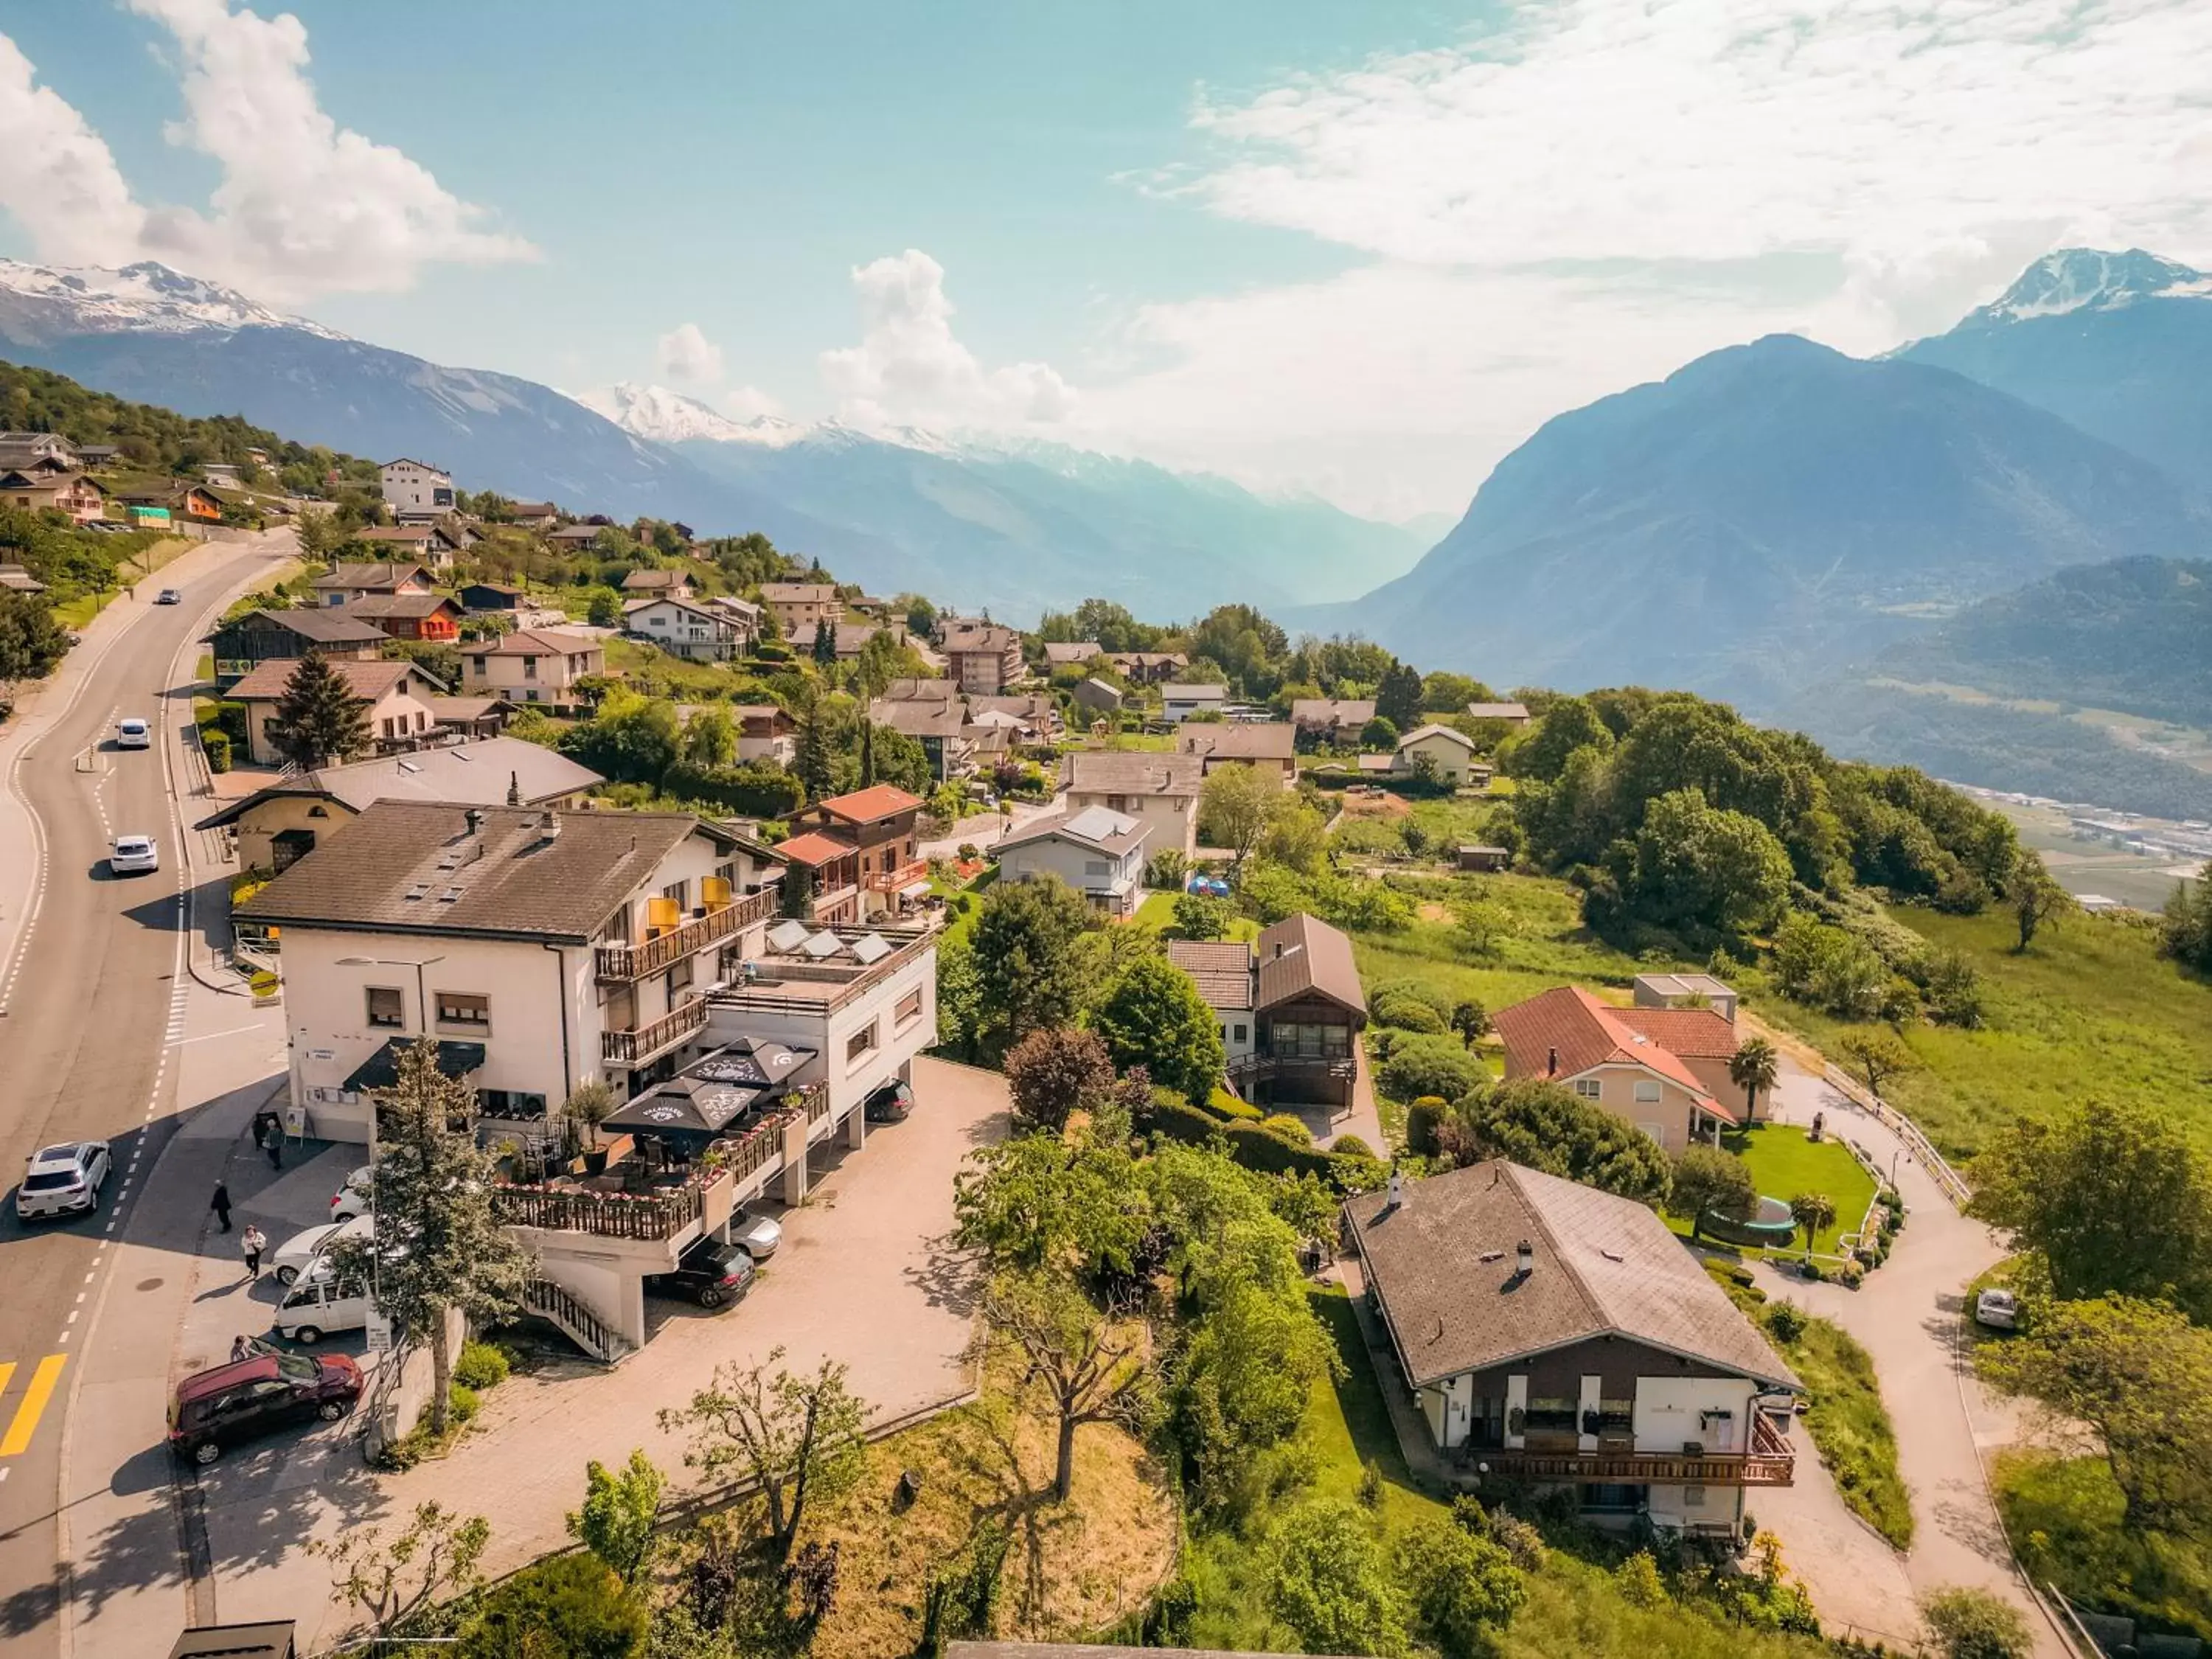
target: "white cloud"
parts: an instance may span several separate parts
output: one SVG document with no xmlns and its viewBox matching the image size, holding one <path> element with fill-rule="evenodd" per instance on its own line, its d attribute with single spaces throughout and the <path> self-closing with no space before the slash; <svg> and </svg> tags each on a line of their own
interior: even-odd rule
<svg viewBox="0 0 2212 1659">
<path fill-rule="evenodd" d="M 161 23 L 173 38 L 185 116 L 165 130 L 170 143 L 202 152 L 218 162 L 222 176 L 205 209 L 137 204 L 105 144 L 56 94 L 31 88 L 30 67 L 13 44 L 0 36 L 0 139 L 27 136 L 34 148 L 0 143 L 0 201 L 27 230 L 40 257 L 64 263 L 116 264 L 150 257 L 278 301 L 337 290 L 400 290 L 410 286 L 425 264 L 477 263 L 534 257 L 526 240 L 479 228 L 483 211 L 452 195 L 427 169 L 397 149 L 339 126 L 321 107 L 308 73 L 306 28 L 289 13 L 268 18 L 218 0 L 131 0 L 131 9 Z M 53 202 L 52 167 L 70 186 Z"/>
<path fill-rule="evenodd" d="M 659 337 L 657 342 L 657 363 L 662 373 L 679 381 L 697 384 L 720 380 L 723 370 L 722 348 L 709 340 L 696 323 L 687 321 L 671 331 Z"/>
<path fill-rule="evenodd" d="M 11 212 L 43 255 L 64 264 L 102 264 L 125 261 L 137 245 L 144 220 L 106 145 L 76 110 L 51 88 L 36 85 L 34 68 L 10 39 L 0 34 L 0 205 Z"/>
<path fill-rule="evenodd" d="M 772 394 L 758 387 L 744 385 L 727 388 L 719 400 L 719 407 L 733 420 L 746 422 L 765 416 L 781 416 L 784 407 L 782 402 Z"/>
<path fill-rule="evenodd" d="M 1075 393 L 1057 372 L 1044 362 L 1019 362 L 986 371 L 951 328 L 954 307 L 944 293 L 944 268 L 925 252 L 911 249 L 898 256 L 883 258 L 852 271 L 863 326 L 860 344 L 823 352 L 818 361 L 824 385 L 838 401 L 840 417 L 866 428 L 894 423 L 991 428 L 1059 422 L 1075 407 Z"/>
<path fill-rule="evenodd" d="M 1172 463 L 1213 465 L 1255 484 L 1310 486 L 1356 509 L 1392 515 L 1463 503 L 1492 464 L 1551 416 L 1761 333 L 1790 329 L 1862 354 L 1946 327 L 2055 245 L 2138 243 L 2186 259 L 2212 253 L 2212 196 L 2202 185 L 2212 155 L 2212 9 L 2197 0 L 1949 0 L 1901 9 L 1884 0 L 1518 0 L 1501 26 L 1438 49 L 1389 57 L 1231 99 L 1201 97 L 1192 115 L 1205 158 L 1162 175 L 1153 188 L 1237 220 L 1301 231 L 1368 255 L 1373 263 L 1334 279 L 1140 307 L 1117 344 L 1166 361 L 1109 383 L 1091 372 L 1080 423 Z"/>
</svg>

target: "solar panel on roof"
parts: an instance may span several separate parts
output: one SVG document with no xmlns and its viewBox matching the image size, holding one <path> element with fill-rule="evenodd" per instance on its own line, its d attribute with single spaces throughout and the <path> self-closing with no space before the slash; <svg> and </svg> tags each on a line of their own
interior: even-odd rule
<svg viewBox="0 0 2212 1659">
<path fill-rule="evenodd" d="M 879 935 L 871 933 L 851 944 L 852 954 L 864 965 L 872 964 L 891 953 L 894 947 Z"/>
<path fill-rule="evenodd" d="M 833 933 L 825 931 L 805 939 L 799 948 L 804 954 L 817 960 L 822 960 L 839 953 L 845 948 L 844 941 Z"/>
<path fill-rule="evenodd" d="M 771 947 L 780 952 L 789 952 L 799 949 L 808 939 L 809 933 L 805 922 L 793 919 L 782 921 L 769 930 L 766 938 Z"/>
</svg>

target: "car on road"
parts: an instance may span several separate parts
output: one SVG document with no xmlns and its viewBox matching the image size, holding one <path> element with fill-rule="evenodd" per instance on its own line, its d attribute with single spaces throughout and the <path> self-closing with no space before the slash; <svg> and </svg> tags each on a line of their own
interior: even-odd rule
<svg viewBox="0 0 2212 1659">
<path fill-rule="evenodd" d="M 112 1150 L 106 1140 L 51 1145 L 31 1154 L 24 1178 L 16 1193 L 15 1209 L 20 1220 L 90 1212 L 96 1208 L 112 1170 Z"/>
<path fill-rule="evenodd" d="M 781 1228 L 777 1221 L 757 1212 L 741 1207 L 732 1216 L 729 1224 L 731 1240 L 746 1252 L 757 1262 L 765 1261 L 775 1254 L 781 1241 Z"/>
<path fill-rule="evenodd" d="M 1977 1323 L 1987 1328 L 2004 1330 L 2016 1329 L 2019 1318 L 2019 1303 L 2014 1292 L 2000 1288 L 1990 1288 L 1981 1291 L 1977 1297 L 1974 1308 L 1974 1317 Z"/>
<path fill-rule="evenodd" d="M 872 1092 L 866 1099 L 863 1109 L 866 1121 L 872 1122 L 895 1122 L 903 1121 L 912 1111 L 915 1102 L 911 1086 L 905 1080 L 894 1079 Z"/>
<path fill-rule="evenodd" d="M 177 605 L 182 603 L 182 595 L 179 591 L 173 588 L 162 588 L 159 592 L 155 600 L 155 604 L 165 605 Z"/>
<path fill-rule="evenodd" d="M 368 1212 L 373 1206 L 372 1165 L 362 1165 L 349 1173 L 331 1201 L 330 1218 L 332 1223 L 341 1223 Z"/>
<path fill-rule="evenodd" d="M 108 860 L 111 874 L 154 873 L 159 870 L 158 846 L 151 836 L 127 835 L 115 838 Z"/>
<path fill-rule="evenodd" d="M 145 749 L 153 746 L 150 723 L 143 717 L 125 717 L 118 721 L 116 731 L 116 746 L 121 749 Z"/>
<path fill-rule="evenodd" d="M 644 1288 L 649 1293 L 691 1300 L 702 1309 L 715 1310 L 743 1297 L 757 1272 L 752 1258 L 739 1247 L 702 1237 L 685 1249 L 673 1270 L 645 1277 Z"/>
<path fill-rule="evenodd" d="M 225 1449 L 307 1420 L 337 1421 L 348 1414 L 363 1390 L 362 1368 L 347 1355 L 264 1354 L 191 1376 L 178 1384 L 170 1408 L 168 1441 L 176 1454 L 203 1468 L 216 1462 Z"/>
<path fill-rule="evenodd" d="M 307 1228 L 289 1238 L 268 1257 L 268 1265 L 280 1285 L 290 1287 L 315 1261 L 327 1244 L 339 1233 L 343 1223 L 334 1222 Z"/>
</svg>

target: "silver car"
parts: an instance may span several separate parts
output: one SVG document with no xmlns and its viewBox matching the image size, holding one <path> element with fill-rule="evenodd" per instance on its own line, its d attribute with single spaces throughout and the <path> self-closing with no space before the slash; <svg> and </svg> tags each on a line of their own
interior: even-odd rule
<svg viewBox="0 0 2212 1659">
<path fill-rule="evenodd" d="M 17 1216 L 23 1220 L 87 1212 L 96 1208 L 112 1168 L 112 1155 L 107 1141 L 90 1141 L 49 1146 L 32 1154 L 15 1200 Z"/>
<path fill-rule="evenodd" d="M 2009 1291 L 1992 1287 L 1980 1292 L 1975 1302 L 1974 1317 L 1977 1323 L 1987 1328 L 2010 1330 L 2018 1328 L 2019 1305 L 2015 1294 Z"/>
</svg>

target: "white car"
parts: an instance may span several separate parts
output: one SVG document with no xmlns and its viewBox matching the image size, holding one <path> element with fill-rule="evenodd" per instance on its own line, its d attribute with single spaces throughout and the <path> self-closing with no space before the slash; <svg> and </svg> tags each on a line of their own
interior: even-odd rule
<svg viewBox="0 0 2212 1659">
<path fill-rule="evenodd" d="M 781 1241 L 781 1224 L 769 1218 L 742 1209 L 732 1216 L 730 1224 L 730 1241 L 741 1248 L 757 1261 L 765 1261 L 775 1252 Z"/>
<path fill-rule="evenodd" d="M 126 717 L 118 720 L 116 729 L 116 744 L 118 749 L 147 749 L 152 746 L 151 724 L 142 717 Z"/>
<path fill-rule="evenodd" d="M 373 1197 L 373 1166 L 362 1165 L 350 1172 L 331 1201 L 330 1218 L 334 1223 L 341 1223 L 370 1212 Z"/>
<path fill-rule="evenodd" d="M 1992 1287 L 1978 1293 L 1974 1308 L 1974 1317 L 1977 1323 L 1987 1328 L 2010 1330 L 2017 1328 L 2020 1306 L 2013 1291 Z"/>
<path fill-rule="evenodd" d="M 59 1144 L 43 1148 L 30 1155 L 24 1179 L 16 1192 L 15 1206 L 19 1218 L 23 1220 L 90 1212 L 96 1208 L 112 1164 L 109 1144 L 104 1141 Z"/>
<path fill-rule="evenodd" d="M 158 845 L 150 836 L 128 835 L 115 838 L 108 862 L 112 874 L 150 873 L 159 871 Z"/>
<path fill-rule="evenodd" d="M 331 1223 L 307 1228 L 286 1240 L 267 1260 L 278 1284 L 289 1287 L 294 1284 L 313 1265 L 326 1244 L 340 1232 L 343 1223 Z"/>
</svg>

